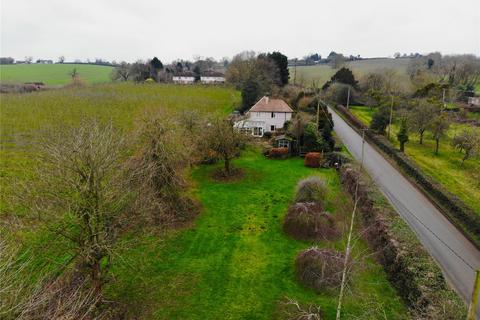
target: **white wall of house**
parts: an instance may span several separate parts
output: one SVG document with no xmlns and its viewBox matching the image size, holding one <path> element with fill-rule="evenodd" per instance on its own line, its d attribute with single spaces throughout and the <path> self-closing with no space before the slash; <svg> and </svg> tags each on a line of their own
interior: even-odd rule
<svg viewBox="0 0 480 320">
<path fill-rule="evenodd" d="M 174 81 L 172 82 L 188 84 L 189 83 L 194 83 L 195 79 L 194 77 L 189 77 L 177 76 L 173 76 L 172 80 Z"/>
<path fill-rule="evenodd" d="M 225 82 L 225 78 L 223 77 L 217 77 L 201 76 L 201 82 L 206 83 L 221 83 Z"/>
<path fill-rule="evenodd" d="M 292 118 L 292 113 L 278 112 L 256 112 L 248 112 L 248 118 L 253 121 L 261 121 L 265 122 L 266 126 L 266 132 L 271 132 L 283 128 L 284 123 Z"/>
</svg>

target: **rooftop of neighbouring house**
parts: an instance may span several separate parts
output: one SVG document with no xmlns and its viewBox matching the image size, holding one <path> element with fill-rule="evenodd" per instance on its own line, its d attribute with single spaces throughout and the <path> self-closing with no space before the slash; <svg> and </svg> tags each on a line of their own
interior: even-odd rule
<svg viewBox="0 0 480 320">
<path fill-rule="evenodd" d="M 218 71 L 212 70 L 207 70 L 203 72 L 202 72 L 201 76 L 206 77 L 224 77 L 226 76 L 222 73 Z"/>
<path fill-rule="evenodd" d="M 264 95 L 250 110 L 250 112 L 278 112 L 293 113 L 293 111 L 288 105 L 286 102 L 280 99 L 276 99 L 265 96 Z"/>
</svg>

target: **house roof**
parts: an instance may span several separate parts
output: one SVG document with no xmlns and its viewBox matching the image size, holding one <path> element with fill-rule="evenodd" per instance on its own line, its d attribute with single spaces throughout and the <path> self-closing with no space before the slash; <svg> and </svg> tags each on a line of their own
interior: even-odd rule
<svg viewBox="0 0 480 320">
<path fill-rule="evenodd" d="M 174 75 L 176 77 L 195 77 L 196 74 L 190 71 L 184 71 L 182 72 L 175 72 Z"/>
<path fill-rule="evenodd" d="M 281 135 L 275 137 L 275 139 L 276 141 L 281 140 L 287 140 L 291 141 L 293 139 L 289 137 L 284 134 Z"/>
<path fill-rule="evenodd" d="M 293 113 L 293 111 L 288 105 L 286 102 L 280 99 L 273 99 L 266 96 L 264 96 L 248 111 L 253 112 L 278 112 Z"/>
<path fill-rule="evenodd" d="M 201 76 L 208 77 L 223 77 L 226 76 L 222 73 L 214 70 L 205 70 L 201 75 Z"/>
</svg>

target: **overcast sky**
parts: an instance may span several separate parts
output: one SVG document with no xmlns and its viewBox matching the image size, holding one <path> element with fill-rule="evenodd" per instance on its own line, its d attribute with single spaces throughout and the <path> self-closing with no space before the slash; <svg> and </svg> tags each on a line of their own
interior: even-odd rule
<svg viewBox="0 0 480 320">
<path fill-rule="evenodd" d="M 364 57 L 391 56 L 396 52 L 412 52 L 473 53 L 480 56 L 480 0 L 340 0 L 298 0 L 294 1 L 272 0 L 191 0 L 131 0 L 1 0 L 1 55 L 22 59 L 26 56 L 55 59 L 62 54 L 68 61 L 100 58 L 131 61 L 158 56 L 164 63 L 178 58 L 191 59 L 195 56 L 220 58 L 232 56 L 240 51 L 249 50 L 260 52 L 278 50 L 290 57 L 301 57 L 311 52 L 317 52 L 325 56 L 332 50 L 346 54 L 359 54 Z"/>
</svg>

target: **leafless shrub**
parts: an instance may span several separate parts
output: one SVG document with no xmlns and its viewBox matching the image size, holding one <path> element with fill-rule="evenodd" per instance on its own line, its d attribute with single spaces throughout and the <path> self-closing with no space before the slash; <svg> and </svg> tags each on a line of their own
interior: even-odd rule
<svg viewBox="0 0 480 320">
<path fill-rule="evenodd" d="M 141 147 L 140 152 L 130 160 L 129 165 L 132 175 L 132 180 L 138 190 L 139 196 L 136 202 L 136 208 L 138 212 L 143 213 L 156 224 L 167 224 L 186 220 L 196 211 L 194 202 L 189 198 L 183 195 L 184 189 L 186 187 L 185 170 L 192 162 L 190 143 L 182 135 L 182 130 L 178 130 L 179 122 L 173 117 L 160 113 L 155 114 L 149 114 L 143 119 L 142 124 L 138 131 Z"/>
<path fill-rule="evenodd" d="M 327 289 L 332 289 L 338 287 L 342 280 L 342 274 L 344 263 L 344 257 L 343 253 L 330 249 L 320 249 L 316 247 L 311 248 L 303 251 L 297 256 L 295 264 L 297 277 L 301 283 L 312 288 L 317 292 L 321 292 Z"/>
<path fill-rule="evenodd" d="M 323 204 L 325 200 L 328 191 L 325 183 L 320 177 L 312 176 L 302 180 L 297 184 L 295 202 L 315 202 Z"/>
<path fill-rule="evenodd" d="M 46 282 L 31 295 L 23 305 L 17 320 L 32 320 L 51 319 L 66 320 L 89 319 L 105 319 L 107 315 L 97 309 L 97 305 L 101 299 L 101 294 L 88 284 L 91 283 L 80 273 L 60 277 Z"/>
<path fill-rule="evenodd" d="M 62 237 L 70 243 L 66 249 L 71 257 L 64 267 L 70 264 L 75 264 L 85 273 L 91 282 L 96 294 L 100 294 L 103 284 L 107 281 L 107 277 L 112 261 L 112 250 L 118 234 L 119 227 L 125 220 L 125 215 L 133 196 L 123 177 L 121 162 L 121 154 L 124 144 L 121 135 L 109 124 L 101 124 L 97 121 L 88 120 L 81 123 L 79 127 L 63 127 L 46 134 L 39 147 L 39 165 L 34 183 L 27 185 L 21 199 L 24 205 L 37 215 L 47 228 L 58 237 Z"/>
<path fill-rule="evenodd" d="M 33 289 L 33 285 L 29 283 L 28 279 L 24 275 L 25 271 L 30 263 L 30 259 L 25 255 L 20 255 L 18 248 L 15 248 L 13 244 L 0 239 L 0 318 L 5 319 L 14 319 L 21 310 L 26 298 Z"/>
<path fill-rule="evenodd" d="M 287 317 L 287 319 L 292 320 L 320 320 L 324 319 L 323 314 L 322 316 L 321 308 L 318 306 L 309 305 L 308 307 L 303 307 L 296 301 L 292 299 L 288 299 L 284 304 L 286 307 L 285 313 Z"/>
<path fill-rule="evenodd" d="M 321 204 L 313 202 L 307 202 L 305 203 L 298 203 L 291 205 L 285 218 L 283 228 L 286 233 L 299 240 L 332 240 L 339 237 L 340 233 L 336 226 L 335 220 L 333 218 L 328 212 L 324 212 Z"/>
</svg>

